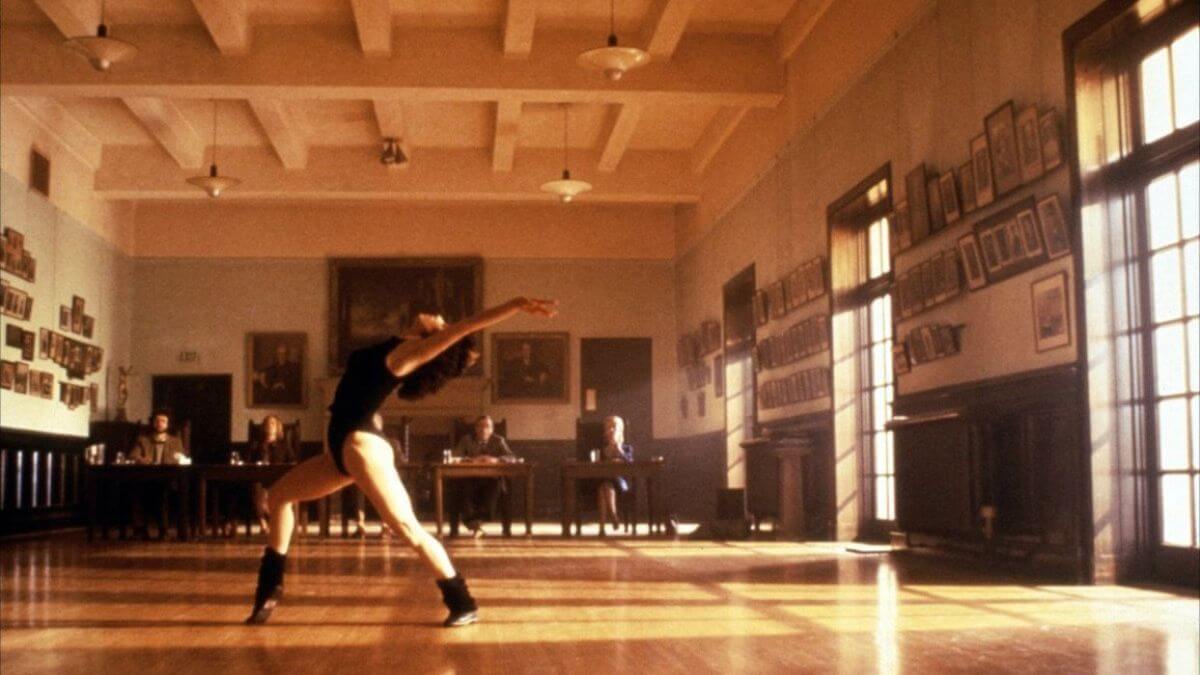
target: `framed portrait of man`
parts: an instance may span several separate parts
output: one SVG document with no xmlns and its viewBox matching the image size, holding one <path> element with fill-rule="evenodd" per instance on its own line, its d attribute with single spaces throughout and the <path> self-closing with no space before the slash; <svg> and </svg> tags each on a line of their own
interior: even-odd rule
<svg viewBox="0 0 1200 675">
<path fill-rule="evenodd" d="M 329 371 L 340 375 L 351 352 L 403 333 L 419 313 L 441 315 L 449 324 L 480 312 L 482 299 L 482 260 L 478 258 L 334 258 L 329 260 Z M 466 374 L 479 375 L 483 371 L 478 363 Z"/>
<path fill-rule="evenodd" d="M 499 403 L 532 403 L 569 402 L 569 334 L 565 332 L 539 332 L 535 333 L 492 333 L 492 367 L 493 401 Z"/>
<path fill-rule="evenodd" d="M 246 335 L 246 400 L 248 408 L 272 408 L 301 407 L 305 406 L 307 347 L 307 334 L 302 332 L 253 332 Z"/>
</svg>

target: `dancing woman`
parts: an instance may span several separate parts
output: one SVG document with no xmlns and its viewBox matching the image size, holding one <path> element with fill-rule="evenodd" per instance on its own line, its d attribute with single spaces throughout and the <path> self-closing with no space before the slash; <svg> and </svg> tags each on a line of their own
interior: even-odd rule
<svg viewBox="0 0 1200 675">
<path fill-rule="evenodd" d="M 450 627 L 477 622 L 477 606 L 441 544 L 424 530 L 415 515 L 408 495 L 393 462 L 393 449 L 373 424 L 373 416 L 393 390 L 401 399 L 416 400 L 437 392 L 449 378 L 460 376 L 479 356 L 469 336 L 521 312 L 553 317 L 556 305 L 554 301 L 518 298 L 448 326 L 440 316 L 420 314 L 404 335 L 352 352 L 334 395 L 327 434 L 328 453 L 308 459 L 283 476 L 269 488 L 270 540 L 261 562 L 252 612 L 246 623 L 264 624 L 281 597 L 285 562 L 292 534 L 295 502 L 319 499 L 352 483 L 359 487 L 376 508 L 382 519 L 410 545 L 435 574 L 449 613 L 443 625 Z"/>
</svg>

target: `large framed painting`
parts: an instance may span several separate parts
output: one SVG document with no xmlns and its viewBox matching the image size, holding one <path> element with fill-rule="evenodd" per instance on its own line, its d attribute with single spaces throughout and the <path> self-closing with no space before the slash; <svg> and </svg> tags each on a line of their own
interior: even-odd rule
<svg viewBox="0 0 1200 675">
<path fill-rule="evenodd" d="M 465 318 L 479 311 L 482 300 L 482 260 L 478 258 L 334 258 L 329 260 L 329 369 L 331 374 L 341 374 L 350 352 L 402 333 L 419 313 L 441 314 L 448 323 Z M 468 374 L 480 375 L 483 368 L 477 363 Z"/>
<path fill-rule="evenodd" d="M 565 332 L 537 332 L 533 333 L 492 333 L 492 367 L 493 401 L 499 403 L 542 403 L 569 402 L 568 382 L 569 368 L 569 334 Z"/>
<path fill-rule="evenodd" d="M 305 403 L 307 350 L 307 334 L 302 332 L 253 332 L 246 335 L 246 403 L 248 408 L 271 408 L 304 407 Z"/>
</svg>

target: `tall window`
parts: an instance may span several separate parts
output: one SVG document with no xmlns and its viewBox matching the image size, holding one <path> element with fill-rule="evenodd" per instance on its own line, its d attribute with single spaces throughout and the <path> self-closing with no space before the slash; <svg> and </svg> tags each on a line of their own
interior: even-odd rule
<svg viewBox="0 0 1200 675">
<path fill-rule="evenodd" d="M 1109 2 L 1094 14 L 1098 17 L 1076 41 L 1067 35 L 1073 58 L 1084 274 L 1087 301 L 1092 438 L 1111 439 L 1117 470 L 1143 483 L 1136 491 L 1120 491 L 1119 495 L 1145 494 L 1132 508 L 1116 503 L 1134 521 L 1142 511 L 1145 536 L 1135 542 L 1156 575 L 1174 579 L 1195 578 L 1200 539 L 1200 184 L 1200 36 L 1194 1 L 1142 0 L 1138 2 Z M 1110 487 L 1098 481 L 1101 495 Z"/>
<path fill-rule="evenodd" d="M 881 531 L 896 518 L 896 507 L 893 433 L 886 428 L 892 416 L 894 381 L 892 365 L 893 332 L 891 287 L 893 278 L 891 266 L 888 213 L 891 207 L 889 167 L 885 166 L 830 207 L 831 237 L 831 262 L 836 268 L 833 272 L 837 314 L 852 317 L 854 340 L 855 403 L 860 452 L 862 518 L 867 533 Z"/>
</svg>

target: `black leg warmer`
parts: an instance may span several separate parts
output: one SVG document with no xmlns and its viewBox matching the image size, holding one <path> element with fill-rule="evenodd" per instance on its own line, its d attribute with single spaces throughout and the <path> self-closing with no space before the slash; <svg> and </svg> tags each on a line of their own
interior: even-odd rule
<svg viewBox="0 0 1200 675">
<path fill-rule="evenodd" d="M 450 612 L 442 625 L 448 627 L 467 625 L 478 621 L 477 604 L 471 595 L 463 577 L 459 574 L 452 578 L 439 580 L 436 582 L 442 593 L 444 602 Z"/>
<path fill-rule="evenodd" d="M 282 595 L 284 568 L 286 560 L 286 555 L 281 555 L 269 547 L 266 547 L 261 561 L 252 613 L 246 620 L 246 624 L 261 624 L 266 622 Z"/>
</svg>

